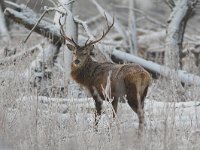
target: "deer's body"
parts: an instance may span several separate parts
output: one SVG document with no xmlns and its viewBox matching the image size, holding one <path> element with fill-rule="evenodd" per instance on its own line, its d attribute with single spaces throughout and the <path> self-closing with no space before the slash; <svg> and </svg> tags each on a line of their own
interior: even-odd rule
<svg viewBox="0 0 200 150">
<path fill-rule="evenodd" d="M 111 98 L 123 99 L 125 96 L 129 96 L 128 90 L 133 90 L 133 92 L 136 87 L 140 88 L 137 90 L 142 94 L 149 83 L 150 79 L 149 73 L 146 71 L 140 66 L 136 64 L 125 64 L 121 65 L 115 64 L 109 62 L 101 63 L 93 61 L 90 57 L 89 57 L 87 61 L 85 62 L 84 67 L 78 68 L 75 67 L 73 63 L 72 64 L 72 68 L 71 75 L 74 80 L 81 85 L 87 88 L 92 96 L 95 95 L 94 92 L 95 88 L 103 101 L 105 99 L 103 90 L 106 89 L 107 81 L 108 77 L 110 79 L 111 85 Z M 133 99 L 137 99 L 136 97 Z M 132 83 L 129 82 L 132 81 Z M 110 77 L 109 75 L 110 72 Z"/>
<path fill-rule="evenodd" d="M 102 100 L 108 99 L 105 96 L 105 90 L 108 83 L 108 77 L 110 81 L 110 85 L 111 93 L 110 98 L 113 99 L 112 103 L 114 110 L 114 117 L 117 110 L 117 105 L 119 100 L 122 101 L 126 98 L 130 106 L 133 110 L 138 115 L 140 124 L 140 128 L 142 129 L 144 124 L 144 100 L 147 93 L 148 85 L 149 87 L 151 77 L 150 77 L 149 73 L 140 66 L 136 64 L 128 64 L 120 65 L 107 62 L 103 63 L 95 62 L 89 57 L 85 61 L 83 65 L 85 67 L 77 67 L 72 61 L 72 68 L 71 75 L 74 80 L 81 85 L 88 89 L 90 93 L 95 101 L 95 105 L 97 110 L 97 115 L 100 115 L 101 113 Z"/>
<path fill-rule="evenodd" d="M 103 33 L 102 37 L 95 41 L 89 41 L 91 42 L 86 41 L 85 45 L 80 46 L 72 39 L 64 35 L 64 31 L 61 25 L 61 35 L 71 44 L 67 44 L 68 49 L 72 51 L 73 53 L 71 69 L 71 75 L 74 80 L 82 86 L 88 89 L 93 98 L 95 102 L 96 109 L 97 111 L 95 119 L 96 125 L 98 124 L 97 116 L 101 115 L 102 104 L 102 100 L 107 100 L 108 98 L 105 94 L 105 90 L 110 90 L 110 98 L 113 99 L 112 103 L 114 111 L 114 118 L 117 111 L 118 100 L 122 101 L 126 98 L 130 107 L 131 107 L 133 111 L 137 113 L 139 120 L 139 128 L 141 132 L 143 130 L 144 122 L 144 102 L 150 82 L 151 78 L 149 73 L 140 66 L 136 64 L 123 64 L 125 65 L 114 64 L 109 62 L 101 63 L 93 61 L 90 55 L 94 47 L 94 44 L 101 40 L 109 31 L 113 25 L 114 21 L 110 27 L 107 22 L 108 27 L 107 31 Z"/>
</svg>

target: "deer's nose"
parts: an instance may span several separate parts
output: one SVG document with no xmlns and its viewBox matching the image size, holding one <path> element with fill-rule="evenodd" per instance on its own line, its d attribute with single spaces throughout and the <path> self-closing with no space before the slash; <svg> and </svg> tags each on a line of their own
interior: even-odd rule
<svg viewBox="0 0 200 150">
<path fill-rule="evenodd" d="M 81 61 L 77 59 L 73 62 L 76 64 L 79 64 L 80 62 Z"/>
</svg>

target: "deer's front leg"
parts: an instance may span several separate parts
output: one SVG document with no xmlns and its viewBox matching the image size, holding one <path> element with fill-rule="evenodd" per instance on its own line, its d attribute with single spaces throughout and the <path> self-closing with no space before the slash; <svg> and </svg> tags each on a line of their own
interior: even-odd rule
<svg viewBox="0 0 200 150">
<path fill-rule="evenodd" d="M 96 87 L 93 86 L 90 90 L 89 90 L 94 100 L 95 104 L 96 111 L 95 114 L 95 125 L 94 123 L 95 127 L 94 125 L 95 131 L 99 131 L 97 130 L 98 128 L 98 122 L 99 122 L 102 111 L 102 107 L 103 101 L 99 93 L 99 92 Z"/>
<path fill-rule="evenodd" d="M 101 99 L 94 99 L 95 101 L 96 112 L 95 113 L 95 130 L 98 131 L 97 128 L 98 130 L 98 123 L 100 119 L 102 108 L 102 103 L 103 103 Z"/>
</svg>

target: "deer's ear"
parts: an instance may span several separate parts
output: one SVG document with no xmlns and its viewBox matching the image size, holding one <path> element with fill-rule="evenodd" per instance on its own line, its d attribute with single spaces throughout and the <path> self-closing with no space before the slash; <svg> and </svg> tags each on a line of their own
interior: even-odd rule
<svg viewBox="0 0 200 150">
<path fill-rule="evenodd" d="M 91 45 L 87 47 L 87 50 L 90 51 L 91 54 L 94 48 L 94 45 Z"/>
<path fill-rule="evenodd" d="M 75 46 L 74 46 L 70 44 L 66 44 L 68 48 L 70 51 L 74 51 L 75 50 Z"/>
</svg>

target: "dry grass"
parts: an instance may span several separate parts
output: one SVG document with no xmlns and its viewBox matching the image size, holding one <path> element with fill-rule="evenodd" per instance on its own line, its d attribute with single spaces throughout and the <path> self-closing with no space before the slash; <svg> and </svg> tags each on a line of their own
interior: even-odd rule
<svg viewBox="0 0 200 150">
<path fill-rule="evenodd" d="M 92 150 L 97 149 L 136 150 L 140 149 L 157 150 L 200 150 L 200 118 L 199 120 L 200 108 L 199 104 L 200 100 L 199 86 L 185 87 L 185 90 L 181 90 L 177 87 L 171 87 L 169 83 L 162 79 L 155 81 L 150 88 L 146 102 L 145 109 L 146 128 L 142 138 L 138 138 L 137 134 L 138 122 L 136 114 L 129 108 L 127 104 L 119 104 L 117 119 L 113 120 L 112 117 L 111 105 L 107 104 L 104 109 L 105 111 L 101 119 L 98 132 L 94 132 L 93 126 L 94 120 L 94 106 L 91 99 L 78 99 L 79 95 L 86 96 L 78 90 L 76 85 L 71 87 L 68 94 L 67 99 L 46 97 L 39 96 L 37 90 L 29 86 L 31 76 L 24 77 L 24 73 L 29 67 L 30 63 L 34 58 L 29 57 L 18 64 L 11 66 L 0 67 L 1 74 L 0 75 L 0 149 L 11 150 L 19 149 L 22 150 L 42 150 L 46 149 L 51 150 Z M 59 83 L 63 76 L 55 74 L 50 83 Z M 25 33 L 21 38 L 13 41 L 15 42 L 10 44 L 22 49 L 19 43 L 27 33 Z M 186 102 L 180 105 L 178 101 L 195 101 L 198 106 L 190 105 Z M 36 39 L 33 35 L 29 40 L 29 45 L 33 45 L 38 42 L 32 42 Z M 4 45 L 0 42 L 1 50 Z M 19 33 L 16 33 L 17 38 Z"/>
<path fill-rule="evenodd" d="M 37 91 L 30 88 L 28 78 L 24 78 L 21 73 L 25 67 L 23 63 L 16 66 L 10 66 L 5 70 L 8 71 L 14 72 L 14 75 L 10 74 L 7 78 L 1 79 L 0 94 L 0 128 L 1 150 L 4 145 L 4 149 L 20 149 L 24 150 L 29 149 L 39 150 L 46 149 L 56 149 L 60 150 L 69 149 L 80 150 L 89 149 L 147 149 L 152 150 L 161 149 L 165 150 L 180 149 L 199 149 L 200 136 L 198 114 L 200 113 L 199 106 L 194 107 L 188 106 L 186 101 L 185 106 L 178 110 L 176 103 L 158 103 L 154 104 L 155 100 L 160 101 L 167 101 L 171 98 L 174 100 L 181 96 L 175 93 L 171 94 L 172 89 L 164 88 L 165 87 L 160 80 L 152 84 L 150 91 L 149 89 L 148 99 L 146 105 L 146 128 L 143 136 L 140 140 L 137 135 L 137 130 L 138 122 L 136 114 L 129 108 L 127 104 L 119 104 L 118 118 L 113 121 L 111 107 L 108 102 L 104 107 L 105 111 L 101 119 L 98 132 L 93 132 L 94 112 L 94 106 L 91 99 L 79 99 L 75 96 L 78 91 L 74 89 L 69 96 L 68 94 L 68 99 L 41 97 L 37 95 Z M 198 90 L 194 91 L 193 90 L 187 91 L 191 96 L 187 96 L 187 100 L 199 100 Z M 194 113 L 190 113 L 193 108 Z M 196 113 L 194 109 L 197 109 Z"/>
</svg>

